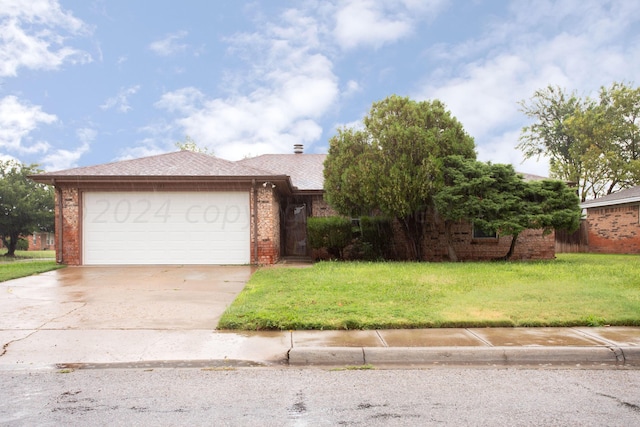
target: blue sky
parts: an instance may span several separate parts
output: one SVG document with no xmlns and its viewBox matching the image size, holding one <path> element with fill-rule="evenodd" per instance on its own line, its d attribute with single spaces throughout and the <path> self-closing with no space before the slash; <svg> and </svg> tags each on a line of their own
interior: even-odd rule
<svg viewBox="0 0 640 427">
<path fill-rule="evenodd" d="M 513 164 L 519 171 L 547 175 L 547 161 L 524 161 L 515 146 L 527 119 L 518 109 L 518 102 L 550 84 L 577 91 L 581 96 L 596 95 L 598 88 L 619 81 L 640 85 L 640 8 L 635 1 L 577 0 L 469 0 L 219 1 L 197 0 L 0 0 L 0 158 L 14 158 L 25 163 L 37 163 L 49 171 L 175 151 L 175 144 L 187 136 L 220 157 L 231 160 L 267 153 L 290 153 L 294 143 L 304 143 L 306 152 L 325 153 L 337 127 L 358 124 L 374 102 L 394 93 L 418 100 L 440 98 L 476 140 L 480 160 Z"/>
</svg>

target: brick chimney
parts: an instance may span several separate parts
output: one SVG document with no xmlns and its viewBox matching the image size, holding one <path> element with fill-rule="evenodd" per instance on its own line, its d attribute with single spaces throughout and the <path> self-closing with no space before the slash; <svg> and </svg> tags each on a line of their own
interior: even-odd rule
<svg viewBox="0 0 640 427">
<path fill-rule="evenodd" d="M 294 153 L 297 154 L 302 154 L 304 150 L 303 148 L 303 144 L 294 144 Z"/>
</svg>

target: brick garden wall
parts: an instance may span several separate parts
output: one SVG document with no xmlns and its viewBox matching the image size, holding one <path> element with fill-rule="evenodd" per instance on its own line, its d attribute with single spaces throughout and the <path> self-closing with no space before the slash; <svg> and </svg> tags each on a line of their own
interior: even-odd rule
<svg viewBox="0 0 640 427">
<path fill-rule="evenodd" d="M 587 210 L 588 247 L 590 252 L 603 253 L 636 254 L 640 254 L 640 205 L 620 205 L 618 206 L 591 208 Z"/>
</svg>

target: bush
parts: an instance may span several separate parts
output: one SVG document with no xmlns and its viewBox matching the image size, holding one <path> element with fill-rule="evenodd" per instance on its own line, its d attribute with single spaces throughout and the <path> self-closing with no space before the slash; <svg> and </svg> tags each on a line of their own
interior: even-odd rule
<svg viewBox="0 0 640 427">
<path fill-rule="evenodd" d="M 350 219 L 341 217 L 312 217 L 307 219 L 307 228 L 309 243 L 312 249 L 319 249 L 326 248 L 329 254 L 342 260 L 344 248 L 351 243 L 352 237 L 352 227 Z"/>
<path fill-rule="evenodd" d="M 383 217 L 365 217 L 360 218 L 359 222 L 358 233 L 359 236 L 354 248 L 358 253 L 358 257 L 367 260 L 390 259 L 392 254 L 392 245 L 393 233 L 391 220 Z"/>
<path fill-rule="evenodd" d="M 16 250 L 27 251 L 29 247 L 29 244 L 27 240 L 23 238 L 19 238 L 16 244 Z"/>
</svg>

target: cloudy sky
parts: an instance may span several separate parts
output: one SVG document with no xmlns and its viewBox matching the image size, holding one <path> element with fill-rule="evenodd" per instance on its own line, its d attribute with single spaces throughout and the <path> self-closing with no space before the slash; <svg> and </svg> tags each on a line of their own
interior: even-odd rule
<svg viewBox="0 0 640 427">
<path fill-rule="evenodd" d="M 586 96 L 615 81 L 640 85 L 640 8 L 635 0 L 548 0 L 320 0 L 220 1 L 198 0 L 0 0 L 0 158 L 12 157 L 26 163 L 37 163 L 50 171 L 174 151 L 176 142 L 185 140 L 186 135 L 221 158 L 233 160 L 265 153 L 290 153 L 294 143 L 304 143 L 306 152 L 324 153 L 337 127 L 359 122 L 374 102 L 395 93 L 418 100 L 440 98 L 476 140 L 480 160 L 514 164 L 519 171 L 545 175 L 549 169 L 545 160 L 524 162 L 515 146 L 527 119 L 518 109 L 518 102 L 551 83 Z"/>
</svg>

